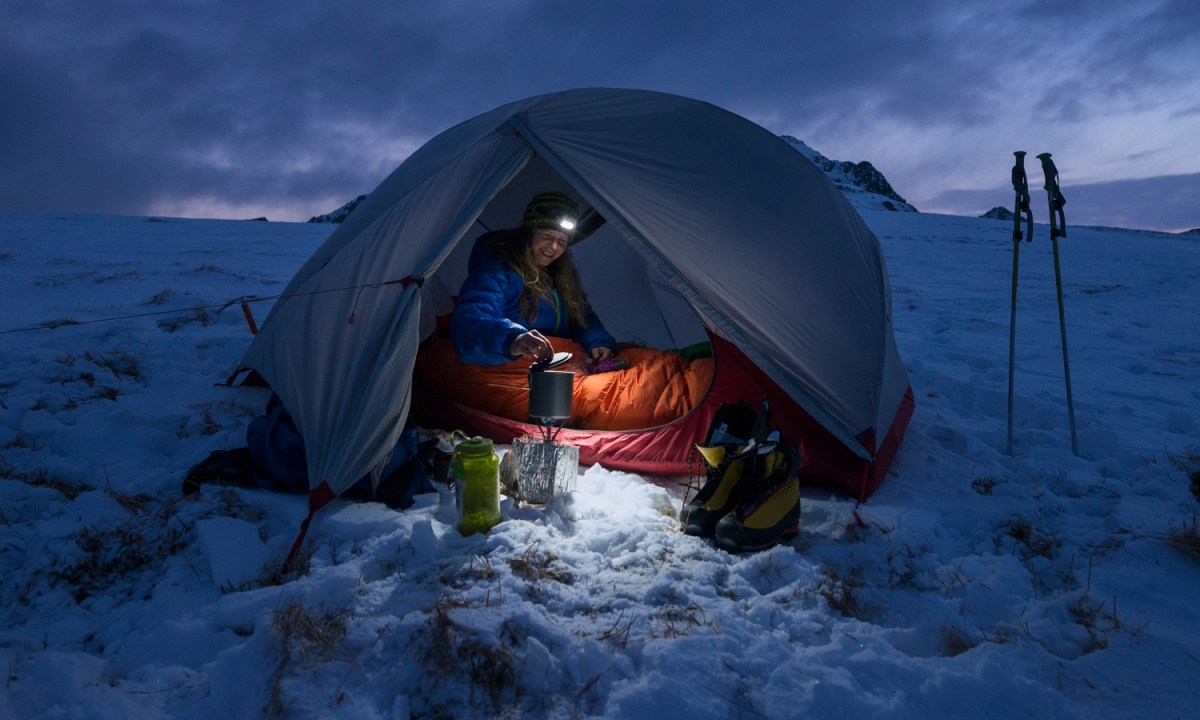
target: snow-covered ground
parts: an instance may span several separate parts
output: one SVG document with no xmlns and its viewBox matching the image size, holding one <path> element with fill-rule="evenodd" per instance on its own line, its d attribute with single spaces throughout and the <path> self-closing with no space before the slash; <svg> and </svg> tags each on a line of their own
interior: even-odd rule
<svg viewBox="0 0 1200 720">
<path fill-rule="evenodd" d="M 889 262 L 898 342 L 915 390 L 918 408 L 888 480 L 865 505 L 821 487 L 805 490 L 801 536 L 759 555 L 732 556 L 678 530 L 679 486 L 593 467 L 582 473 L 578 491 L 543 510 L 505 506 L 504 521 L 486 536 L 460 537 L 441 494 L 425 495 L 409 511 L 339 501 L 317 515 L 299 573 L 282 578 L 277 571 L 307 510 L 304 497 L 213 487 L 185 500 L 179 489 L 185 471 L 213 450 L 244 444 L 245 423 L 266 404 L 265 390 L 221 386 L 249 342 L 248 328 L 234 297 L 275 294 L 333 228 L 327 225 L 0 213 L 0 714 L 0 718 L 282 718 L 535 717 L 688 718 L 897 717 L 1180 718 L 1200 715 L 1196 501 L 1187 478 L 1200 467 L 1200 244 L 1193 238 L 1072 227 L 1061 248 L 1079 458 L 1072 454 L 1051 250 L 1045 226 L 1021 250 L 1013 457 L 1006 453 L 1012 226 L 993 220 L 866 211 Z"/>
</svg>

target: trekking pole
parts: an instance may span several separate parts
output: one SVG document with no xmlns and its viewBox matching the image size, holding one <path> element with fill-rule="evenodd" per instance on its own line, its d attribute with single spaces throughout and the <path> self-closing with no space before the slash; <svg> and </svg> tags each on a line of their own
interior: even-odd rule
<svg viewBox="0 0 1200 720">
<path fill-rule="evenodd" d="M 1063 210 L 1065 199 L 1059 188 L 1057 170 L 1050 153 L 1046 152 L 1036 156 L 1041 161 L 1045 177 L 1045 188 L 1047 192 L 1049 205 L 1051 237 L 1054 261 L 1061 337 L 1063 350 L 1065 384 L 1073 454 L 1078 457 L 1077 440 L 1070 379 L 1061 273 L 1057 239 L 1066 236 L 1065 216 Z"/>
<path fill-rule="evenodd" d="M 1028 229 L 1024 239 L 1031 243 L 1033 234 L 1033 221 L 1027 177 L 1024 165 L 1025 151 L 1014 151 L 1015 163 L 1011 171 L 1012 185 L 1015 193 L 1013 227 L 1013 255 L 1012 298 L 1010 328 L 1009 376 L 1007 442 L 1007 451 L 1010 457 L 1013 453 L 1013 423 L 1015 356 L 1015 332 L 1016 326 L 1019 248 L 1023 236 L 1021 228 L 1022 212 L 1026 218 Z"/>
</svg>

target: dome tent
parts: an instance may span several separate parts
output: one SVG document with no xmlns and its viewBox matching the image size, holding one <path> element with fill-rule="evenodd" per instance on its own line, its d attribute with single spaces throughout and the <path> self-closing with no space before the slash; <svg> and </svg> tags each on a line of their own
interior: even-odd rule
<svg viewBox="0 0 1200 720">
<path fill-rule="evenodd" d="M 711 339 L 716 371 L 707 396 L 692 412 L 666 426 L 630 431 L 563 430 L 559 438 L 581 446 L 581 461 L 638 472 L 681 473 L 720 402 L 770 400 L 775 422 L 802 454 L 801 476 L 836 481 L 864 500 L 881 482 L 914 408 L 911 388 L 893 341 L 889 284 L 878 242 L 843 196 L 816 167 L 782 140 L 748 120 L 703 102 L 649 90 L 581 89 L 538 96 L 499 107 L 444 131 L 416 151 L 376 188 L 300 269 L 263 323 L 240 366 L 261 373 L 291 414 L 305 442 L 313 511 L 385 463 L 411 409 L 425 411 L 448 424 L 506 442 L 532 428 L 423 396 L 411 381 L 418 347 L 435 329 L 437 316 L 450 312 L 474 237 L 488 230 L 518 224 L 527 199 L 544 190 L 565 191 L 607 222 L 572 250 L 592 303 L 616 338 L 669 349 Z"/>
</svg>

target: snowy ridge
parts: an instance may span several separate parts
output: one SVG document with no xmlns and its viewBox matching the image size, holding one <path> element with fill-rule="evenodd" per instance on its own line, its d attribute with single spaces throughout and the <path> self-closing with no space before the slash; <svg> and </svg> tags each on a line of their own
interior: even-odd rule
<svg viewBox="0 0 1200 720">
<path fill-rule="evenodd" d="M 857 163 L 831 160 L 795 137 L 784 135 L 781 138 L 816 165 L 843 193 L 858 210 L 881 210 L 911 212 L 917 212 L 916 208 L 911 205 L 895 191 L 885 177 L 870 162 L 864 161 Z"/>
<path fill-rule="evenodd" d="M 186 470 L 214 450 L 244 445 L 246 423 L 266 405 L 266 390 L 221 385 L 250 342 L 247 324 L 231 298 L 274 295 L 333 229 L 330 225 L 0 213 L 0 644 L 0 718 L 621 718 L 1079 718 L 1192 717 L 1198 702 L 1200 562 L 1195 543 L 1200 484 L 1200 344 L 1198 305 L 1180 289 L 1200 286 L 1200 244 L 1178 236 L 1157 237 L 1151 254 L 1138 234 L 1073 228 L 1061 249 L 1080 457 L 1070 452 L 1053 268 L 1044 224 L 1021 252 L 1013 457 L 1005 453 L 1012 228 L 991 220 L 878 210 L 862 213 L 882 245 L 890 275 L 897 342 L 913 383 L 918 408 L 888 479 L 865 505 L 818 485 L 804 488 L 800 537 L 766 552 L 734 557 L 678 530 L 684 478 L 645 478 L 594 467 L 583 469 L 577 491 L 543 510 L 503 504 L 503 522 L 486 535 L 459 536 L 448 496 L 430 493 L 402 513 L 376 503 L 335 502 L 315 516 L 297 572 L 283 577 L 278 570 L 308 509 L 304 497 L 212 485 L 185 499 L 179 489 Z M 270 301 L 250 305 L 260 321 Z"/>
<path fill-rule="evenodd" d="M 1131 237 L 1144 237 L 1148 238 L 1169 237 L 1195 238 L 1200 235 L 1200 230 L 1194 230 L 1172 233 L 1163 231 L 1134 229 L 1104 226 L 1082 225 L 1069 225 L 1068 228 L 1079 228 L 1102 232 L 1110 232 L 1119 233 Z M 1003 206 L 996 206 L 978 217 L 982 218 L 1012 222 L 1014 215 L 1011 210 Z"/>
<path fill-rule="evenodd" d="M 1130 236 L 1153 237 L 1175 237 L 1192 238 L 1200 236 L 1200 229 L 1171 233 L 1162 231 L 1122 228 L 1105 226 L 1083 225 L 1069 225 L 1068 227 L 1084 228 L 1101 232 L 1115 232 Z M 1009 222 L 1013 221 L 1013 212 L 1005 206 L 996 206 L 978 217 L 987 219 L 1000 220 Z"/>
</svg>

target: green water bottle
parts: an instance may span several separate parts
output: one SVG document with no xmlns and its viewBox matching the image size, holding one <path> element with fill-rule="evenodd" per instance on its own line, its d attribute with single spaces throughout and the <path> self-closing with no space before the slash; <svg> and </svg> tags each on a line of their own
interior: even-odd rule
<svg viewBox="0 0 1200 720">
<path fill-rule="evenodd" d="M 452 465 L 456 489 L 456 499 L 459 532 L 464 536 L 489 530 L 500 521 L 498 459 L 491 440 L 477 436 L 461 442 L 456 448 Z"/>
</svg>

